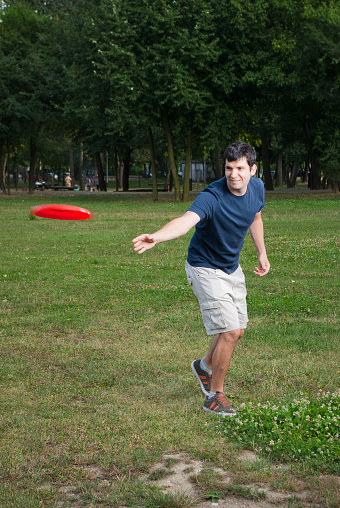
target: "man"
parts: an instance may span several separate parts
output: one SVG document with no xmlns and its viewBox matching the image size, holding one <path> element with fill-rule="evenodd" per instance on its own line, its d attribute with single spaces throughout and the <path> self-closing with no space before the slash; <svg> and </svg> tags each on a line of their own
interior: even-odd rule
<svg viewBox="0 0 340 508">
<path fill-rule="evenodd" d="M 202 391 L 206 396 L 203 409 L 208 412 L 224 416 L 232 416 L 238 413 L 228 400 L 223 391 L 224 382 L 237 341 L 242 337 L 248 322 L 245 279 L 239 263 L 239 257 L 247 232 L 249 231 L 258 254 L 258 265 L 253 272 L 262 277 L 269 272 L 270 266 L 265 249 L 263 223 L 260 212 L 264 206 L 264 186 L 262 181 L 254 177 L 256 170 L 256 151 L 246 143 L 238 141 L 228 146 L 224 154 L 225 164 L 225 177 L 214 182 L 202 191 L 184 215 L 171 221 L 158 231 L 152 234 L 142 234 L 133 240 L 135 250 L 140 254 L 160 243 L 174 239 L 187 233 L 192 227 L 197 226 L 189 246 L 186 267 L 187 278 L 199 302 L 204 324 L 208 335 L 214 335 L 211 345 L 204 358 L 192 362 L 191 367 L 199 382 Z"/>
</svg>

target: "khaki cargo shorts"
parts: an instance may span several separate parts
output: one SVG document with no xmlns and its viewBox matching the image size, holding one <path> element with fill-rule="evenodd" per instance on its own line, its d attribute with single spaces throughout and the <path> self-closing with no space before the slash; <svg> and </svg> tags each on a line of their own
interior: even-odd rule
<svg viewBox="0 0 340 508">
<path fill-rule="evenodd" d="M 219 269 L 214 269 L 202 267 L 193 267 L 187 261 L 185 266 L 188 282 L 199 302 L 203 321 L 208 335 L 231 331 L 239 328 L 245 329 L 248 321 L 246 297 L 247 293 L 244 274 L 240 265 L 233 274 L 228 274 Z"/>
</svg>

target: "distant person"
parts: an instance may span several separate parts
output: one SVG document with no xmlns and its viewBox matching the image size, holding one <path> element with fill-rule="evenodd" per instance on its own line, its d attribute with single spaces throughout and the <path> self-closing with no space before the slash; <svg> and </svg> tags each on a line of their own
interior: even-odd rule
<svg viewBox="0 0 340 508">
<path fill-rule="evenodd" d="M 208 335 L 214 335 L 210 348 L 204 357 L 192 362 L 191 367 L 200 384 L 201 389 L 206 397 L 203 408 L 205 411 L 223 416 L 232 416 L 237 414 L 237 410 L 231 404 L 224 393 L 224 382 L 237 341 L 242 337 L 248 322 L 245 278 L 239 263 L 239 257 L 247 232 L 249 231 L 258 254 L 258 265 L 253 272 L 261 277 L 267 274 L 270 268 L 264 241 L 264 232 L 261 211 L 264 206 L 264 186 L 262 181 L 254 176 L 256 172 L 256 151 L 246 143 L 238 141 L 228 146 L 224 154 L 225 164 L 225 177 L 212 183 L 202 191 L 184 215 L 169 222 L 163 228 L 152 234 L 143 234 L 133 239 L 134 250 L 141 254 L 159 243 L 171 240 L 186 234 L 192 227 L 197 226 L 189 246 L 186 267 L 187 278 L 199 302 L 204 324 Z"/>
<path fill-rule="evenodd" d="M 65 183 L 67 187 L 71 187 L 72 180 L 70 176 L 71 175 L 66 175 L 65 179 Z"/>
</svg>

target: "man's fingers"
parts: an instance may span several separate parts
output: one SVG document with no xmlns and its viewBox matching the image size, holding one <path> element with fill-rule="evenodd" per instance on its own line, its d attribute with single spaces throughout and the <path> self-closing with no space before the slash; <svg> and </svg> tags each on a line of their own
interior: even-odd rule
<svg viewBox="0 0 340 508">
<path fill-rule="evenodd" d="M 138 242 L 144 242 L 153 243 L 154 239 L 153 241 L 152 235 L 147 234 L 143 234 L 133 239 L 132 242 L 136 244 Z"/>
<path fill-rule="evenodd" d="M 134 248 L 135 251 L 140 251 L 141 249 L 146 250 L 145 244 L 143 243 L 144 242 L 139 240 L 135 243 Z"/>
<path fill-rule="evenodd" d="M 262 268 L 256 267 L 253 273 L 261 277 L 265 275 L 269 272 L 270 266 L 266 267 L 264 267 Z"/>
<path fill-rule="evenodd" d="M 139 254 L 141 254 L 146 251 L 145 247 L 142 247 L 142 246 L 138 249 L 135 248 L 134 250 Z"/>
<path fill-rule="evenodd" d="M 137 237 L 132 240 L 133 243 L 135 243 L 139 241 L 142 241 L 145 236 L 146 235 L 141 235 Z"/>
</svg>

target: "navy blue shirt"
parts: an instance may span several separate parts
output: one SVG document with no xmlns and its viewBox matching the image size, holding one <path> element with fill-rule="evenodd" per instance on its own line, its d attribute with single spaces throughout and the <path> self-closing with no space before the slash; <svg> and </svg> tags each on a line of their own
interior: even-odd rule
<svg viewBox="0 0 340 508">
<path fill-rule="evenodd" d="M 219 180 L 214 182 L 204 189 L 195 200 L 188 210 L 196 213 L 200 218 L 189 246 L 187 260 L 190 265 L 221 269 L 228 274 L 232 273 L 238 268 L 240 252 L 243 246 L 244 240 L 249 228 L 253 222 L 256 214 L 264 207 L 264 184 L 259 178 L 251 177 L 245 194 L 241 196 L 234 195 L 227 187 L 226 176 Z"/>
</svg>

